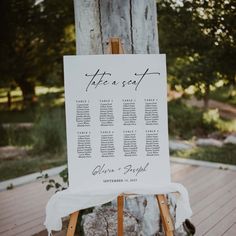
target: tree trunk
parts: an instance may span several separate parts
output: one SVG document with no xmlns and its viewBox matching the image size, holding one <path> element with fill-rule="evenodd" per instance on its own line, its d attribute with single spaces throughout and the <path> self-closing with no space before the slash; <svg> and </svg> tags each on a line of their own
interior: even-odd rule
<svg viewBox="0 0 236 236">
<path fill-rule="evenodd" d="M 204 106 L 204 110 L 207 110 L 209 106 L 209 100 L 210 90 L 210 86 L 211 85 L 207 84 L 205 86 L 205 93 L 203 97 Z"/>
<path fill-rule="evenodd" d="M 35 89 L 35 84 L 33 82 L 24 80 L 23 78 L 21 81 L 20 79 L 18 83 L 21 90 L 22 91 L 23 99 L 24 106 L 26 107 L 30 106 L 34 104 L 36 100 Z"/>
<path fill-rule="evenodd" d="M 12 104 L 11 99 L 11 90 L 9 89 L 7 93 L 7 106 L 10 111 L 11 108 L 11 102 Z"/>
<path fill-rule="evenodd" d="M 106 0 L 74 0 L 76 29 L 76 42 L 77 54 L 83 55 L 94 54 L 105 54 L 108 41 L 110 37 L 120 37 L 126 54 L 135 53 L 141 53 L 145 54 L 150 53 L 159 53 L 157 27 L 156 6 L 156 2 L 153 0 L 118 0 L 114 1 Z"/>
<path fill-rule="evenodd" d="M 110 37 L 120 37 L 126 54 L 144 54 L 159 53 L 157 25 L 156 6 L 156 1 L 152 0 L 113 0 L 74 0 L 76 29 L 76 42 L 77 54 L 83 55 L 94 54 L 104 54 L 108 51 L 106 48 Z M 154 235 L 157 231 L 160 224 L 158 214 L 158 205 L 154 196 L 140 196 L 127 201 L 126 202 L 126 206 L 137 218 L 141 220 L 142 228 L 142 233 L 145 235 Z"/>
</svg>

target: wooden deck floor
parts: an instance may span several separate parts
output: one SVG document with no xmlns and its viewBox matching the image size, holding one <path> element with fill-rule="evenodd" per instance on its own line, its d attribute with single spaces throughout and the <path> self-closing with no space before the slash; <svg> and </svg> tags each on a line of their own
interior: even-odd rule
<svg viewBox="0 0 236 236">
<path fill-rule="evenodd" d="M 182 183 L 189 190 L 191 206 L 194 214 L 192 220 L 197 229 L 197 236 L 232 236 L 236 235 L 236 171 L 224 170 L 180 164 L 171 164 L 173 181 Z M 0 192 L 0 236 L 29 236 L 44 230 L 44 226 L 43 226 L 45 206 L 47 201 L 54 191 L 46 192 L 44 186 L 39 182 L 35 182 L 19 187 L 17 187 L 9 191 Z"/>
</svg>

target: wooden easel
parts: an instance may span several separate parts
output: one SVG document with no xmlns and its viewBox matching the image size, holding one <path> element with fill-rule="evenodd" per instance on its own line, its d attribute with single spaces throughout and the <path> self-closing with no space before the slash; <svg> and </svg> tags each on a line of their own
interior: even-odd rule
<svg viewBox="0 0 236 236">
<path fill-rule="evenodd" d="M 160 211 L 162 222 L 165 233 L 166 236 L 173 236 L 174 227 L 173 224 L 170 214 L 166 197 L 162 194 L 158 195 L 156 195 L 156 197 Z M 130 195 L 123 194 L 117 197 L 117 236 L 123 236 L 123 213 L 124 201 L 124 197 Z M 124 50 L 122 46 L 120 38 L 112 38 L 109 40 L 108 47 L 108 53 L 111 54 L 124 54 Z M 78 217 L 79 213 L 79 211 L 78 211 L 71 214 L 70 217 L 67 233 L 67 236 L 74 236 L 75 231 Z"/>
</svg>

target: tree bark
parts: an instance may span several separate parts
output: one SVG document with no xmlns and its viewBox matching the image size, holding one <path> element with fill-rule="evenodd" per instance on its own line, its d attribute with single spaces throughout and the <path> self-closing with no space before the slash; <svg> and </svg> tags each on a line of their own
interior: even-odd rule
<svg viewBox="0 0 236 236">
<path fill-rule="evenodd" d="M 23 102 L 25 107 L 26 107 L 30 106 L 34 104 L 36 100 L 35 91 L 35 84 L 33 82 L 24 80 L 25 79 L 22 79 L 18 81 L 19 86 L 22 92 L 23 98 Z"/>
<path fill-rule="evenodd" d="M 207 84 L 205 86 L 205 93 L 203 97 L 204 106 L 204 110 L 207 110 L 209 106 L 209 102 L 210 90 L 210 86 L 211 85 Z"/>
<path fill-rule="evenodd" d="M 76 29 L 76 44 L 77 54 L 83 55 L 96 54 L 105 54 L 107 51 L 107 45 L 110 37 L 120 37 L 124 50 L 126 54 L 144 54 L 159 53 L 157 24 L 156 7 L 156 0 L 117 0 L 113 1 L 109 0 L 74 0 Z M 126 206 L 137 218 L 141 220 L 142 228 L 142 233 L 145 235 L 154 235 L 157 231 L 160 225 L 157 201 L 154 196 L 140 196 L 126 201 Z"/>
<path fill-rule="evenodd" d="M 105 54 L 108 41 L 110 37 L 120 37 L 125 51 L 125 53 L 147 53 L 159 53 L 156 11 L 156 2 L 153 0 L 118 0 L 114 1 L 106 0 L 74 0 L 75 12 L 76 36 L 76 44 L 77 54 L 83 55 L 96 54 Z"/>
<path fill-rule="evenodd" d="M 11 108 L 11 102 L 12 104 L 11 99 L 11 90 L 9 89 L 7 93 L 7 106 L 10 111 Z"/>
</svg>

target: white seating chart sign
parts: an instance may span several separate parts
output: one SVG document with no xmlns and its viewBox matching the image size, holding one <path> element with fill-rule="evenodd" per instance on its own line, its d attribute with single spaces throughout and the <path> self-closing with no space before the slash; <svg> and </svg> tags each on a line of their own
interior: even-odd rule
<svg viewBox="0 0 236 236">
<path fill-rule="evenodd" d="M 67 146 L 68 159 L 69 185 L 71 190 L 81 193 L 114 193 L 142 191 L 170 184 L 170 172 L 167 115 L 167 88 L 165 55 L 156 54 L 154 55 L 104 55 L 82 56 L 64 56 L 64 63 L 65 94 L 66 106 Z"/>
</svg>

